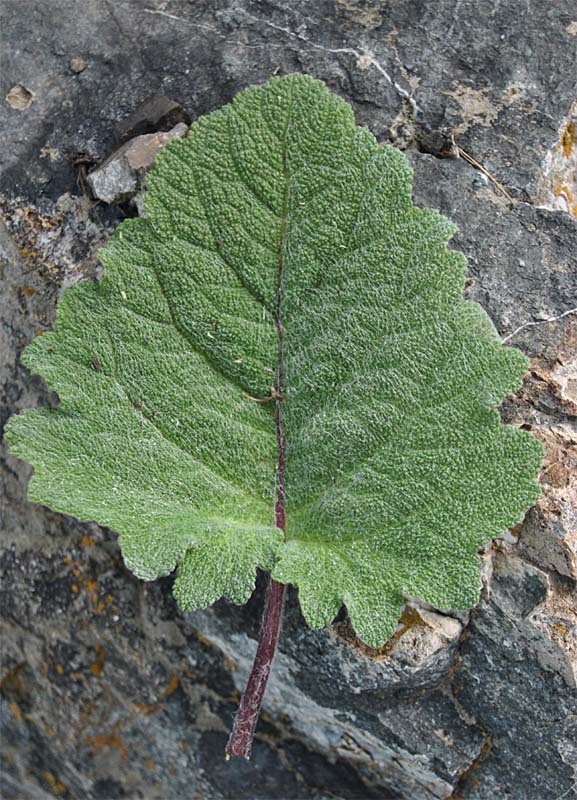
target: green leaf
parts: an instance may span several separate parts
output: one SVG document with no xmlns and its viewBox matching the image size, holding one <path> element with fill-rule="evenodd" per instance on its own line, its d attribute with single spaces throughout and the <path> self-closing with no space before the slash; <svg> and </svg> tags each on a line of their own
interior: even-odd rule
<svg viewBox="0 0 577 800">
<path fill-rule="evenodd" d="M 504 348 L 482 308 L 462 299 L 466 259 L 446 246 L 455 228 L 436 212 L 416 208 L 411 201 L 411 171 L 402 153 L 377 144 L 368 130 L 356 127 L 350 107 L 312 78 L 292 74 L 239 94 L 232 104 L 195 122 L 187 138 L 166 146 L 148 177 L 145 219 L 124 221 L 101 256 L 106 271 L 101 283 L 84 283 L 64 292 L 54 331 L 34 340 L 22 360 L 61 396 L 58 409 L 27 411 L 10 421 L 7 434 L 14 452 L 35 466 L 29 497 L 55 509 L 118 530 L 126 564 L 147 581 L 180 567 L 174 590 L 184 608 L 209 604 L 222 595 L 239 604 L 251 595 L 256 566 L 269 570 L 277 580 L 298 586 L 304 615 L 312 627 L 328 625 L 344 601 L 359 636 L 375 647 L 394 633 L 403 597 L 414 596 L 442 608 L 467 608 L 476 602 L 479 589 L 478 547 L 519 521 L 539 493 L 534 479 L 542 460 L 541 447 L 530 434 L 500 424 L 496 404 L 519 387 L 528 362 L 516 349 Z M 286 542 L 275 522 L 279 452 L 275 412 L 278 408 L 286 441 Z M 278 321 L 285 332 L 280 349 Z"/>
</svg>

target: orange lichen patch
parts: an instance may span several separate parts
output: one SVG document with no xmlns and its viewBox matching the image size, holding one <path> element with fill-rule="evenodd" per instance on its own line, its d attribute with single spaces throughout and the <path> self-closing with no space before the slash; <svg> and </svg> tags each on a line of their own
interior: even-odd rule
<svg viewBox="0 0 577 800">
<path fill-rule="evenodd" d="M 94 592 L 98 587 L 96 581 L 88 579 L 82 574 L 79 563 L 73 561 L 69 557 L 65 557 L 63 560 L 66 565 L 70 567 L 73 576 L 80 585 L 89 592 Z"/>
<path fill-rule="evenodd" d="M 118 721 L 107 734 L 97 734 L 92 737 L 87 737 L 85 740 L 86 744 L 92 747 L 92 752 L 93 758 L 105 749 L 116 750 L 120 753 L 121 761 L 124 765 L 128 758 L 128 749 L 118 732 L 122 725 L 122 721 Z"/>
<path fill-rule="evenodd" d="M 96 545 L 96 541 L 93 538 L 86 534 L 83 534 L 82 538 L 81 539 L 81 545 L 85 547 L 92 547 Z"/>
<path fill-rule="evenodd" d="M 164 690 L 160 694 L 157 702 L 152 704 L 142 703 L 133 703 L 133 706 L 136 710 L 148 715 L 156 713 L 162 708 L 162 702 L 172 695 L 176 690 L 180 684 L 180 679 L 179 675 L 172 676 Z"/>
<path fill-rule="evenodd" d="M 567 158 L 572 154 L 573 146 L 577 138 L 576 135 L 576 126 L 571 120 L 565 128 L 562 135 L 561 140 L 563 155 Z"/>
<path fill-rule="evenodd" d="M 160 710 L 161 706 L 157 704 L 133 703 L 133 708 L 136 710 L 148 715 L 151 715 L 156 713 Z"/>
<path fill-rule="evenodd" d="M 36 293 L 36 289 L 27 286 L 23 288 L 23 293 L 26 297 L 30 297 L 34 295 Z"/>
<path fill-rule="evenodd" d="M 92 674 L 96 677 L 100 677 L 103 671 L 105 664 L 106 659 L 105 652 L 103 647 L 99 645 L 95 645 L 94 648 L 97 658 L 90 666 L 90 670 Z"/>
<path fill-rule="evenodd" d="M 18 705 L 15 703 L 10 703 L 8 707 L 10 711 L 18 721 L 23 721 L 23 716 Z"/>
<path fill-rule="evenodd" d="M 459 772 L 459 779 L 452 796 L 460 797 L 460 790 L 464 789 L 466 785 L 472 784 L 474 779 L 470 779 L 471 774 L 476 770 L 480 763 L 484 761 L 492 750 L 494 746 L 490 734 L 485 730 L 481 728 L 482 741 L 478 755 L 467 768 Z"/>
<path fill-rule="evenodd" d="M 64 669 L 62 664 L 58 663 L 57 665 L 56 663 L 56 670 L 59 675 L 61 675 L 64 673 Z"/>
<path fill-rule="evenodd" d="M 94 608 L 94 612 L 99 615 L 102 614 L 106 607 L 110 606 L 112 611 L 117 611 L 116 607 L 112 605 L 113 601 L 113 597 L 107 594 L 104 600 L 100 600 L 98 583 L 94 580 L 87 577 L 82 574 L 79 563 L 73 561 L 68 556 L 63 559 L 66 565 L 70 567 L 72 574 L 76 581 L 72 585 L 71 589 L 73 593 L 78 594 L 81 586 L 90 596 L 90 600 Z M 92 546 L 95 542 L 87 537 L 92 544 L 86 546 Z"/>
<path fill-rule="evenodd" d="M 196 634 L 198 640 L 203 644 L 208 647 L 212 648 L 214 646 L 212 642 L 206 637 L 203 635 L 199 633 Z"/>
<path fill-rule="evenodd" d="M 156 768 L 154 763 L 149 760 L 145 759 L 142 762 L 145 767 L 146 768 L 151 770 Z"/>
<path fill-rule="evenodd" d="M 224 663 L 227 670 L 232 671 L 236 669 L 236 666 L 234 662 L 229 657 L 225 655 L 224 658 Z"/>
<path fill-rule="evenodd" d="M 553 628 L 559 635 L 564 636 L 570 631 L 570 629 L 567 625 L 560 623 L 554 623 Z"/>
<path fill-rule="evenodd" d="M 571 191 L 570 187 L 566 184 L 557 184 L 553 190 L 553 194 L 557 197 L 563 197 L 567 202 L 569 204 L 573 203 L 574 199 L 573 193 Z"/>
<path fill-rule="evenodd" d="M 171 696 L 178 687 L 180 683 L 180 677 L 177 675 L 173 675 L 168 684 L 158 699 L 161 701 Z"/>
<path fill-rule="evenodd" d="M 50 791 L 54 796 L 59 797 L 69 793 L 68 789 L 51 771 L 44 771 L 40 773 L 44 779 Z"/>
<path fill-rule="evenodd" d="M 179 744 L 180 748 L 184 750 L 188 749 L 189 745 L 188 746 L 188 742 L 183 740 Z"/>
</svg>

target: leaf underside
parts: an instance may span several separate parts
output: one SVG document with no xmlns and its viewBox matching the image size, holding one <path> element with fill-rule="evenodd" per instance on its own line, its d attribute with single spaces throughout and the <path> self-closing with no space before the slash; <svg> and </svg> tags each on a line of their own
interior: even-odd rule
<svg viewBox="0 0 577 800">
<path fill-rule="evenodd" d="M 355 127 L 351 108 L 319 82 L 293 74 L 240 93 L 230 105 L 195 122 L 187 138 L 170 143 L 160 154 L 147 180 L 146 219 L 125 220 L 101 254 L 105 278 L 68 288 L 59 305 L 55 331 L 33 340 L 22 361 L 60 395 L 59 408 L 26 411 L 10 421 L 7 436 L 14 453 L 34 465 L 30 499 L 84 520 L 94 520 L 119 532 L 124 559 L 133 573 L 149 581 L 179 568 L 174 591 L 183 609 L 204 606 L 222 597 L 243 604 L 252 592 L 257 566 L 298 587 L 303 614 L 312 627 L 326 626 L 345 603 L 359 638 L 378 647 L 394 632 L 404 595 L 450 610 L 475 605 L 479 590 L 478 548 L 516 523 L 539 493 L 534 479 L 542 460 L 541 447 L 530 434 L 500 424 L 496 404 L 519 387 L 528 362 L 518 350 L 504 347 L 481 306 L 462 300 L 465 271 L 464 255 L 446 248 L 455 227 L 435 211 L 415 208 L 411 199 L 411 171 L 403 154 L 389 146 L 378 146 L 368 130 Z M 277 384 L 279 353 L 276 311 L 284 327 L 282 414 L 286 445 L 286 542 L 274 522 L 278 453 L 274 402 L 265 402 Z"/>
</svg>

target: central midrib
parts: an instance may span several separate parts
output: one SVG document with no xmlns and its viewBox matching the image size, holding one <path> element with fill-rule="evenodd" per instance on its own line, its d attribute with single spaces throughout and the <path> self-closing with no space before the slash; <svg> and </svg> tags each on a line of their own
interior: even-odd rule
<svg viewBox="0 0 577 800">
<path fill-rule="evenodd" d="M 279 245 L 277 297 L 275 311 L 275 319 L 278 337 L 278 357 L 275 408 L 275 415 L 278 453 L 277 468 L 277 496 L 275 510 L 275 525 L 282 530 L 286 540 L 286 516 L 285 503 L 286 499 L 285 482 L 286 458 L 286 438 L 283 428 L 283 417 L 282 406 L 284 399 L 284 329 L 281 316 L 282 300 L 282 283 L 284 263 L 284 245 L 286 230 L 287 207 L 289 178 L 286 161 L 286 143 L 292 108 L 292 95 L 291 93 L 282 143 L 282 163 L 284 178 L 283 196 Z"/>
</svg>

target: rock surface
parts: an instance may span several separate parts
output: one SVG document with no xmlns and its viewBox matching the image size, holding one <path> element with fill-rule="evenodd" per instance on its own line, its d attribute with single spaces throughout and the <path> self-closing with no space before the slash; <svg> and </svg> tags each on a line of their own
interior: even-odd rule
<svg viewBox="0 0 577 800">
<path fill-rule="evenodd" d="M 2 199 L 7 226 L 0 228 L 2 315 L 0 333 L 1 423 L 22 408 L 56 403 L 41 381 L 18 364 L 24 343 L 53 324 L 56 300 L 65 285 L 100 274 L 94 254 L 127 209 L 94 204 L 83 193 L 86 170 L 106 157 L 114 145 L 114 128 L 149 95 L 170 95 L 194 117 L 219 107 L 241 89 L 279 72 L 304 71 L 321 78 L 353 104 L 359 122 L 406 151 L 415 169 L 415 201 L 438 208 L 460 226 L 453 245 L 469 257 L 468 296 L 482 304 L 502 335 L 532 358 L 524 389 L 502 405 L 505 420 L 531 429 L 546 445 L 542 499 L 520 526 L 486 550 L 482 600 L 470 616 L 451 617 L 408 602 L 394 640 L 378 652 L 355 641 L 344 614 L 326 631 L 307 630 L 293 592 L 251 763 L 222 761 L 225 739 L 254 652 L 263 586 L 243 609 L 221 603 L 211 609 L 183 616 L 171 600 L 169 579 L 144 585 L 124 569 L 113 533 L 26 502 L 29 467 L 2 450 L 2 646 L 0 669 L 3 798 L 159 798 L 359 798 L 511 800 L 566 798 L 576 795 L 577 735 L 576 348 L 577 308 L 577 225 L 569 202 L 552 211 L 555 182 L 571 174 L 563 150 L 577 83 L 577 13 L 571 0 L 528 6 L 518 0 L 389 3 L 385 0 L 326 0 L 285 4 L 240 0 L 209 3 L 85 0 L 80 15 L 71 0 L 4 0 L 2 98 L 20 85 L 19 101 L 2 105 Z"/>
</svg>

